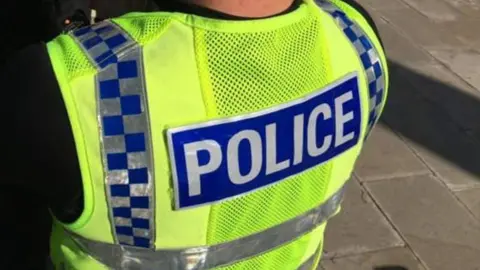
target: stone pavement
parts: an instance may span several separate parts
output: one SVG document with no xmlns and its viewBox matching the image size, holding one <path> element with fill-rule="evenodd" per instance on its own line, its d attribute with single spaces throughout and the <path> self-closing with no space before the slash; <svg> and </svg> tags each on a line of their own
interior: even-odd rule
<svg viewBox="0 0 480 270">
<path fill-rule="evenodd" d="M 363 152 L 352 181 L 348 185 L 346 199 L 342 213 L 331 221 L 327 229 L 325 255 L 319 270 L 371 270 L 392 265 L 410 270 L 480 270 L 480 0 L 358 0 L 371 12 L 380 30 L 390 62 L 391 85 L 389 99 L 381 122 L 371 136 Z"/>
</svg>

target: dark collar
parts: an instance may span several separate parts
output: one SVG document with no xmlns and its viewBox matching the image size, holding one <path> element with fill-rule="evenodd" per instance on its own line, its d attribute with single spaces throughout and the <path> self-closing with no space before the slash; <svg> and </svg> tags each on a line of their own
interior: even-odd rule
<svg viewBox="0 0 480 270">
<path fill-rule="evenodd" d="M 226 20 L 244 20 L 261 19 L 279 16 L 289 13 L 297 9 L 303 2 L 303 0 L 294 0 L 291 6 L 286 10 L 280 13 L 275 15 L 262 18 L 255 18 L 241 17 L 228 14 L 224 13 L 214 10 L 189 3 L 185 3 L 174 1 L 164 1 L 168 2 L 158 7 L 160 11 L 173 12 L 179 12 L 183 13 L 196 15 L 210 18 Z"/>
</svg>

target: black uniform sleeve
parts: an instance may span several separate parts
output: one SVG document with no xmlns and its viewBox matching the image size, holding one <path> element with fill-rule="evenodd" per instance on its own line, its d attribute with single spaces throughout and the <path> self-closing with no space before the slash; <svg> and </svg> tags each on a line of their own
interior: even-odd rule
<svg viewBox="0 0 480 270">
<path fill-rule="evenodd" d="M 71 214 L 77 209 L 83 207 L 80 173 L 71 128 L 58 84 L 52 68 L 45 43 L 36 43 L 16 52 L 8 57 L 8 59 L 0 69 L 0 76 L 3 108 L 2 106 L 4 143 L 7 150 L 4 174 L 0 179 L 0 211 L 1 215 L 0 228 L 0 238 L 5 247 L 0 260 L 0 269 L 42 269 L 48 254 L 49 237 L 51 229 L 51 219 L 48 207 L 64 220 L 74 219 L 78 213 Z"/>
</svg>

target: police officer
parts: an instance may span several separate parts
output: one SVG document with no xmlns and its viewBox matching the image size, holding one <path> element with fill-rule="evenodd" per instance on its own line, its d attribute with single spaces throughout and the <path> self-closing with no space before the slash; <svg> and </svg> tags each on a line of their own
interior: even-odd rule
<svg viewBox="0 0 480 270">
<path fill-rule="evenodd" d="M 343 187 L 350 177 L 364 141 L 378 120 L 386 100 L 388 81 L 387 64 L 381 44 L 366 13 L 352 1 L 326 0 L 201 1 L 173 2 L 167 12 L 130 14 L 73 31 L 45 45 L 38 44 L 23 51 L 3 74 L 13 101 L 6 111 L 6 127 L 14 127 L 15 132 L 6 134 L 12 148 L 8 153 L 13 175 L 2 179 L 2 191 L 8 190 L 10 197 L 8 215 L 4 218 L 9 228 L 1 231 L 9 246 L 21 245 L 22 232 L 15 231 L 15 217 L 28 215 L 31 198 L 20 192 L 26 188 L 48 203 L 54 218 L 50 253 L 55 267 L 63 269 L 314 269 L 320 260 L 325 224 L 339 210 Z M 23 229 L 36 230 L 32 219 Z M 14 207 L 20 201 L 24 208 Z"/>
</svg>

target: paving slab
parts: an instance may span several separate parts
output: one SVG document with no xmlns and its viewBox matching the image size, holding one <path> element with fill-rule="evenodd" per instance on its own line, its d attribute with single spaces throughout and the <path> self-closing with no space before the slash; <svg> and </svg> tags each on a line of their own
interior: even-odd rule
<svg viewBox="0 0 480 270">
<path fill-rule="evenodd" d="M 410 72 L 399 64 L 391 64 L 391 89 L 385 110 L 382 118 L 395 132 L 403 137 L 434 173 L 440 177 L 451 189 L 456 191 L 473 187 L 480 186 L 480 167 L 478 162 L 480 158 L 480 144 L 462 131 L 460 126 L 452 121 L 444 108 L 438 106 L 429 100 L 423 97 L 418 89 L 398 72 Z M 449 90 L 450 99 L 459 99 L 459 93 L 453 90 Z"/>
<path fill-rule="evenodd" d="M 366 253 L 358 255 L 334 259 L 322 260 L 321 266 L 325 270 L 373 270 L 385 268 L 393 270 L 397 269 L 400 270 L 404 267 L 404 269 L 413 270 L 426 270 L 416 258 L 414 254 L 407 248 L 393 248 L 376 252 Z M 316 269 L 321 270 L 322 268 Z"/>
<path fill-rule="evenodd" d="M 480 122 L 478 118 L 480 114 L 480 91 L 476 90 L 457 75 L 453 73 L 443 65 L 439 64 L 427 64 L 417 63 L 412 69 L 409 65 L 408 69 L 402 69 L 398 71 L 399 76 L 406 79 L 415 87 L 416 91 L 426 99 L 432 101 L 438 106 L 444 109 L 444 112 L 457 124 L 461 127 L 462 131 L 469 135 L 473 139 L 480 142 Z"/>
<path fill-rule="evenodd" d="M 411 8 L 405 8 L 397 10 L 381 10 L 377 11 L 382 15 L 382 17 L 394 26 L 396 31 L 410 38 L 414 44 L 422 46 L 428 49 L 431 48 L 452 48 L 465 47 L 465 44 L 458 38 L 444 30 L 439 25 L 439 24 L 431 20 L 417 11 Z"/>
<path fill-rule="evenodd" d="M 354 178 L 348 183 L 345 196 L 345 200 L 342 206 L 342 212 L 331 220 L 328 224 L 326 230 L 324 253 L 325 252 L 324 258 L 329 258 L 356 254 L 388 248 L 402 246 L 405 244 L 389 223 L 383 216 L 373 203 L 369 196 L 360 185 L 358 181 Z"/>
<path fill-rule="evenodd" d="M 366 188 L 383 211 L 418 257 L 429 269 L 442 270 L 460 269 L 465 270 L 480 270 L 480 222 L 472 217 L 467 210 L 457 199 L 439 180 L 429 176 L 415 176 L 411 177 L 365 183 Z"/>
<path fill-rule="evenodd" d="M 432 63 L 435 60 L 432 57 L 404 36 L 396 32 L 392 26 L 388 22 L 381 18 L 376 20 L 376 24 L 379 30 L 382 41 L 385 47 L 386 53 L 389 59 L 395 61 L 399 62 L 401 61 L 403 65 L 414 67 L 420 64 Z"/>
<path fill-rule="evenodd" d="M 402 9 L 407 7 L 405 3 L 400 0 L 387 0 L 389 1 L 381 0 L 360 0 L 359 3 L 363 5 L 366 8 L 370 10 L 395 10 Z"/>
<path fill-rule="evenodd" d="M 405 142 L 401 139 L 390 129 L 384 124 L 379 124 L 372 132 L 365 145 L 359 160 L 356 165 L 355 173 L 358 177 L 360 181 L 368 181 L 386 179 L 397 177 L 423 174 L 427 174 L 430 172 L 420 159 L 418 159 Z"/>
<path fill-rule="evenodd" d="M 424 0 L 420 1 L 416 0 L 402 0 L 407 4 L 420 13 L 432 20 L 437 22 L 446 21 L 453 21 L 457 19 L 463 15 L 460 12 L 445 2 L 440 1 L 436 0 Z"/>
<path fill-rule="evenodd" d="M 462 201 L 474 216 L 479 220 L 480 220 L 480 188 L 475 188 L 473 189 L 461 191 L 455 193 L 458 198 Z"/>
<path fill-rule="evenodd" d="M 417 143 L 412 143 L 418 151 L 420 155 L 438 175 L 441 180 L 447 185 L 450 190 L 455 191 L 459 191 L 477 187 L 480 187 L 480 180 L 477 173 L 461 168 L 447 157 L 447 158 L 438 156 L 436 150 L 433 151 L 422 146 Z M 462 163 L 461 166 L 470 167 L 477 171 L 477 168 L 472 167 L 474 163 L 479 161 L 469 159 L 469 155 L 464 158 L 455 160 L 454 162 Z M 465 145 L 459 147 L 469 147 Z M 460 152 L 456 157 L 462 153 Z"/>
<path fill-rule="evenodd" d="M 441 0 L 444 2 L 450 5 L 465 15 L 465 16 L 461 18 L 461 20 L 467 19 L 464 17 L 471 18 L 479 18 L 480 16 L 480 1 L 478 0 Z"/>
<path fill-rule="evenodd" d="M 432 55 L 447 66 L 454 72 L 460 76 L 474 87 L 480 91 L 480 53 L 471 49 L 466 50 L 456 49 L 442 49 L 440 50 L 434 49 L 430 51 Z"/>
<path fill-rule="evenodd" d="M 447 22 L 439 24 L 439 28 L 440 27 L 463 42 L 467 48 L 475 48 L 480 40 L 480 34 L 477 28 L 480 23 L 480 11 L 476 11 L 479 13 L 471 18 L 464 18 L 460 20 L 456 20 L 451 22 Z"/>
</svg>

